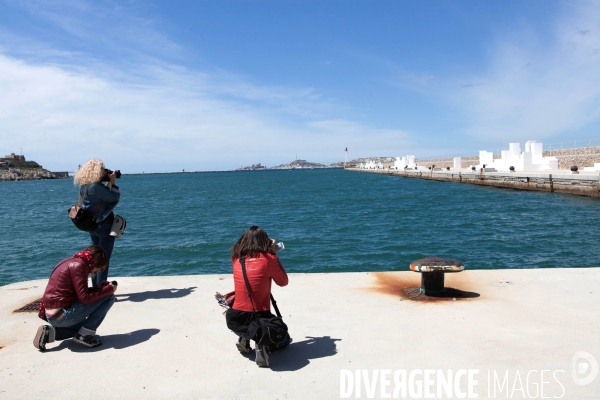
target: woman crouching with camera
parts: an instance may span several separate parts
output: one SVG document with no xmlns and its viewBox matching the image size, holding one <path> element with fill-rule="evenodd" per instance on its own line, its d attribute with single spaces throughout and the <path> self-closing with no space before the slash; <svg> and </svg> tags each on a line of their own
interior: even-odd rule
<svg viewBox="0 0 600 400">
<path fill-rule="evenodd" d="M 101 246 L 105 251 L 109 261 L 114 247 L 115 237 L 110 235 L 111 229 L 114 219 L 114 215 L 113 210 L 120 199 L 120 192 L 118 187 L 115 183 L 115 179 L 120 176 L 120 172 L 107 170 L 101 160 L 97 159 L 92 159 L 79 168 L 74 178 L 75 185 L 79 185 L 79 194 L 83 200 L 82 207 L 93 215 L 95 215 L 96 227 L 90 234 L 92 244 Z M 96 274 L 92 275 L 92 286 L 97 286 L 100 282 L 107 281 L 108 275 L 109 263 L 108 262 L 106 269 Z"/>
<path fill-rule="evenodd" d="M 91 246 L 59 262 L 52 272 L 45 290 L 42 300 L 39 305 L 39 317 L 49 323 L 39 327 L 32 344 L 41 351 L 45 351 L 47 344 L 55 341 L 71 338 L 76 342 L 90 348 L 99 346 L 103 343 L 95 337 L 96 331 L 115 301 L 114 294 L 117 288 L 117 282 L 102 282 L 95 288 L 88 288 L 88 274 L 100 272 L 106 268 L 108 262 L 106 252 L 99 246 Z"/>
<path fill-rule="evenodd" d="M 233 303 L 226 313 L 227 326 L 240 337 L 235 347 L 242 353 L 251 353 L 250 340 L 259 340 L 252 336 L 252 322 L 259 318 L 272 318 L 276 317 L 270 312 L 271 284 L 272 279 L 278 286 L 287 286 L 289 277 L 276 254 L 277 248 L 273 240 L 269 239 L 265 231 L 258 226 L 252 226 L 242 235 L 238 241 L 230 250 L 233 270 L 235 289 L 235 298 Z M 272 348 L 256 343 L 256 363 L 260 366 L 269 366 L 268 353 L 276 348 L 283 348 L 291 342 L 290 336 L 286 334 L 285 340 L 280 344 Z M 242 268 L 242 262 L 245 266 L 246 274 L 251 293 L 248 292 Z"/>
</svg>

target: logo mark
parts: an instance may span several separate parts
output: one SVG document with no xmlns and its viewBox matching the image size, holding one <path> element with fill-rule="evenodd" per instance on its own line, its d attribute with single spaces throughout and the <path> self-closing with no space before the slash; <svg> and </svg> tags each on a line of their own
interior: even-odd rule
<svg viewBox="0 0 600 400">
<path fill-rule="evenodd" d="M 592 354 L 582 351 L 574 353 L 572 360 L 572 375 L 574 383 L 578 385 L 586 385 L 592 382 L 598 376 L 598 362 Z"/>
</svg>

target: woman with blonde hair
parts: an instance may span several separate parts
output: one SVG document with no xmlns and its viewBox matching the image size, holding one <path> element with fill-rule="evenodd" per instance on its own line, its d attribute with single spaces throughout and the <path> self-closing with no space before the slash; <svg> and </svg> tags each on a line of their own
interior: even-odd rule
<svg viewBox="0 0 600 400">
<path fill-rule="evenodd" d="M 108 275 L 108 268 L 110 259 L 114 245 L 115 237 L 110 235 L 111 228 L 114 220 L 114 215 L 113 210 L 120 199 L 120 192 L 115 180 L 117 175 L 115 171 L 106 170 L 102 161 L 98 159 L 92 159 L 79 168 L 74 178 L 74 184 L 79 186 L 79 195 L 82 200 L 82 207 L 86 210 L 94 215 L 97 226 L 90 234 L 92 244 L 101 246 L 107 254 L 108 260 L 106 269 L 92 276 L 92 285 L 97 286 L 100 282 L 107 281 Z"/>
</svg>

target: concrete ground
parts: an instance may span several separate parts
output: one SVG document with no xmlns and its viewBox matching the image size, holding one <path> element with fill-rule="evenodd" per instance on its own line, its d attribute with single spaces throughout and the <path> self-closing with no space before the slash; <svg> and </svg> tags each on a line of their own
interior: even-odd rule
<svg viewBox="0 0 600 400">
<path fill-rule="evenodd" d="M 405 288 L 420 286 L 417 272 L 314 274 L 291 274 L 289 287 L 273 289 L 294 341 L 287 349 L 271 354 L 271 368 L 258 368 L 252 357 L 242 356 L 234 347 L 235 337 L 226 327 L 223 314 L 214 297 L 215 291 L 226 293 L 234 288 L 231 275 L 110 278 L 119 281 L 118 299 L 98 332 L 104 343 L 97 349 L 86 349 L 69 340 L 49 344 L 46 353 L 39 352 L 31 344 L 37 328 L 42 322 L 35 313 L 12 312 L 42 295 L 47 280 L 28 281 L 0 287 L 0 399 L 60 398 L 64 399 L 131 398 L 290 399 L 383 398 L 387 397 L 430 398 L 525 398 L 599 399 L 600 395 L 600 375 L 584 386 L 586 377 L 593 377 L 600 359 L 600 269 L 478 270 L 446 275 L 446 287 L 458 288 L 454 298 L 406 298 Z"/>
</svg>

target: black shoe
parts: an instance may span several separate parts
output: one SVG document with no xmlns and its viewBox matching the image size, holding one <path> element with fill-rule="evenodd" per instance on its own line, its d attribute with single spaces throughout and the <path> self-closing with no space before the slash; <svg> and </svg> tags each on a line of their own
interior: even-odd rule
<svg viewBox="0 0 600 400">
<path fill-rule="evenodd" d="M 94 348 L 100 346 L 102 343 L 99 339 L 95 339 L 93 335 L 88 335 L 84 336 L 79 333 L 78 333 L 73 337 L 73 341 L 74 341 L 83 345 L 89 348 Z"/>
<path fill-rule="evenodd" d="M 50 325 L 41 325 L 38 329 L 33 341 L 33 345 L 42 352 L 46 350 L 46 345 L 50 340 Z"/>
<path fill-rule="evenodd" d="M 250 341 L 249 339 L 240 337 L 237 343 L 236 344 L 237 349 L 242 353 L 243 353 L 247 354 L 251 352 Z"/>
<path fill-rule="evenodd" d="M 269 360 L 268 353 L 266 347 L 267 346 L 262 346 L 257 344 L 256 347 L 256 356 L 255 360 L 258 366 L 261 367 L 268 367 L 269 365 Z"/>
</svg>

